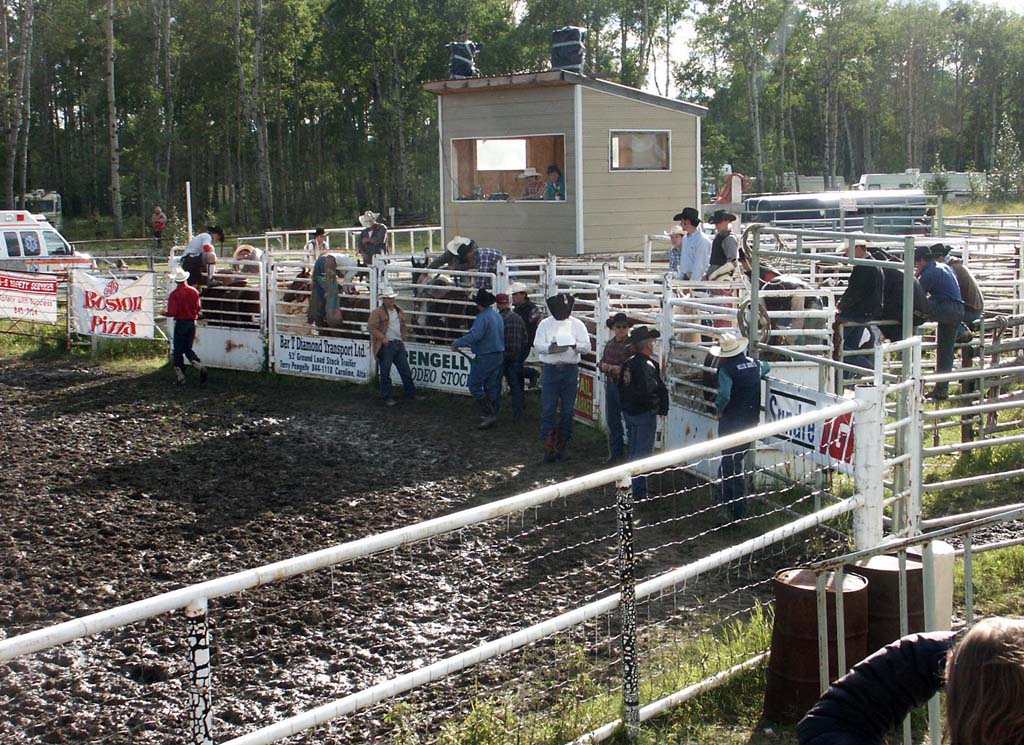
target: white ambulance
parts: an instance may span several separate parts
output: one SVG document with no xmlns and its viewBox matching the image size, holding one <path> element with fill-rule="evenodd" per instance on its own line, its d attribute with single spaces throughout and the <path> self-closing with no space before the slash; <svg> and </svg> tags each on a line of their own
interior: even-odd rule
<svg viewBox="0 0 1024 745">
<path fill-rule="evenodd" d="M 44 216 L 23 210 L 0 210 L 0 231 L 3 239 L 0 243 L 0 269 L 11 271 L 53 273 L 58 273 L 80 268 L 91 269 L 94 263 L 89 255 L 75 252 L 74 248 L 51 226 Z"/>
</svg>

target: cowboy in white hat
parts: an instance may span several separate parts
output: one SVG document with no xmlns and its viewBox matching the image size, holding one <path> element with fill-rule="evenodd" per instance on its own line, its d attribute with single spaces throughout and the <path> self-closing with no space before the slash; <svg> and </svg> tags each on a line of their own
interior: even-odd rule
<svg viewBox="0 0 1024 745">
<path fill-rule="evenodd" d="M 378 361 L 381 396 L 387 407 L 397 404 L 392 397 L 391 366 L 395 366 L 402 381 L 406 400 L 415 400 L 416 391 L 405 345 L 406 327 L 404 312 L 395 302 L 398 292 L 388 284 L 377 291 L 382 304 L 370 314 L 367 326 L 370 333 L 373 352 Z"/>
<path fill-rule="evenodd" d="M 527 167 L 523 172 L 517 175 L 517 181 L 521 182 L 519 199 L 524 200 L 541 200 L 545 198 L 546 188 L 542 175 L 533 167 Z"/>
<path fill-rule="evenodd" d="M 170 279 L 177 284 L 175 289 L 169 294 L 165 316 L 174 319 L 172 353 L 177 385 L 182 385 L 186 382 L 184 362 L 186 357 L 199 372 L 200 384 L 206 384 L 208 377 L 207 370 L 193 350 L 196 331 L 196 322 L 201 311 L 201 303 L 198 290 L 188 283 L 189 273 L 179 265 L 170 274 Z"/>
<path fill-rule="evenodd" d="M 428 268 L 433 269 L 448 267 L 458 271 L 472 271 L 492 274 L 496 272 L 500 262 L 504 257 L 504 253 L 492 248 L 480 248 L 474 239 L 462 236 L 454 236 L 446 245 L 445 252 L 431 262 Z M 477 289 L 492 289 L 492 277 L 476 277 L 474 284 Z"/>
<path fill-rule="evenodd" d="M 528 338 L 527 348 L 524 352 L 522 361 L 524 364 L 523 373 L 525 380 L 529 382 L 531 386 L 536 386 L 540 377 L 539 370 L 534 367 L 528 367 L 524 365 L 533 347 L 538 325 L 543 317 L 542 309 L 529 299 L 529 289 L 523 282 L 513 282 L 507 289 L 513 304 L 513 311 L 522 319 L 526 326 Z"/>
<path fill-rule="evenodd" d="M 719 344 L 710 348 L 710 354 L 718 358 L 718 378 L 716 408 L 719 418 L 718 433 L 720 437 L 754 427 L 759 423 L 761 406 L 761 381 L 768 373 L 770 369 L 767 363 L 755 360 L 746 355 L 747 339 L 733 332 L 726 332 L 720 335 Z M 719 501 L 734 519 L 741 519 L 745 514 L 746 489 L 744 463 L 752 444 L 747 443 L 723 450 L 719 471 Z"/>
<path fill-rule="evenodd" d="M 363 264 L 368 266 L 372 264 L 374 255 L 387 254 L 387 228 L 384 224 L 379 222 L 379 214 L 368 210 L 357 218 L 362 228 L 357 249 Z"/>
</svg>

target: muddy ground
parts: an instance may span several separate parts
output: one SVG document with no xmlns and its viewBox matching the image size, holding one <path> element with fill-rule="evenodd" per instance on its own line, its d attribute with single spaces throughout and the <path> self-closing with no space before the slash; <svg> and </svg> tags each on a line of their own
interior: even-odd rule
<svg viewBox="0 0 1024 745">
<path fill-rule="evenodd" d="M 40 361 L 0 359 L 0 428 L 3 444 L 0 472 L 0 634 L 10 636 L 183 586 L 433 517 L 593 470 L 606 454 L 602 436 L 580 428 L 568 463 L 541 464 L 537 395 L 529 396 L 530 417 L 520 426 L 505 418 L 498 429 L 478 434 L 470 400 L 434 392 L 387 410 L 367 387 L 214 371 L 209 386 L 172 387 L 170 371 L 118 373 L 63 359 Z M 597 597 L 615 585 L 615 496 L 605 488 L 514 519 L 212 602 L 215 725 L 218 741 L 398 675 Z M 0 743 L 169 743 L 185 741 L 184 622 L 179 612 L 0 665 Z M 638 508 L 640 547 L 672 544 L 640 568 L 643 575 L 725 545 L 736 538 L 716 529 L 709 491 L 674 473 L 660 485 L 678 495 Z M 306 736 L 305 742 L 379 742 L 391 727 L 379 711 Z M 441 688 L 441 712 L 467 700 Z M 670 519 L 694 512 L 688 522 Z"/>
</svg>

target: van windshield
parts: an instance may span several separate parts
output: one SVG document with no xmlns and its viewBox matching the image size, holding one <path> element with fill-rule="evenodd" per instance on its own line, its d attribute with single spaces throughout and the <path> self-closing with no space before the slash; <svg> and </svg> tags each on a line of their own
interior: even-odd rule
<svg viewBox="0 0 1024 745">
<path fill-rule="evenodd" d="M 57 255 L 70 255 L 72 252 L 70 247 L 60 235 L 54 231 L 43 231 L 43 236 L 46 247 L 47 254 L 52 256 Z"/>
</svg>

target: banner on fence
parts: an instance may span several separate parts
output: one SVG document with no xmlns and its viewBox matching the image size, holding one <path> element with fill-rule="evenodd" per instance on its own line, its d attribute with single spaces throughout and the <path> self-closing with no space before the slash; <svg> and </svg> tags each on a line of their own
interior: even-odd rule
<svg viewBox="0 0 1024 745">
<path fill-rule="evenodd" d="M 406 343 L 406 348 L 409 365 L 417 386 L 457 393 L 468 394 L 468 378 L 471 359 L 463 353 L 454 351 L 447 347 L 414 343 Z M 401 380 L 394 366 L 391 372 L 392 381 L 398 385 Z"/>
<path fill-rule="evenodd" d="M 327 378 L 364 382 L 369 381 L 370 344 L 369 340 L 286 334 L 277 333 L 275 337 L 275 368 L 277 372 L 308 375 Z"/>
<path fill-rule="evenodd" d="M 96 276 L 83 271 L 77 271 L 73 274 L 72 293 L 74 331 L 80 334 L 109 337 L 151 339 L 154 335 L 154 273 L 146 273 L 135 279 Z"/>
<path fill-rule="evenodd" d="M 576 416 L 589 421 L 597 421 L 597 418 L 594 404 L 596 379 L 593 374 L 580 371 L 577 396 L 575 402 L 575 414 Z"/>
<path fill-rule="evenodd" d="M 853 474 L 854 437 L 852 415 L 846 414 L 839 417 L 785 432 L 776 438 L 782 450 L 811 457 L 815 462 L 832 467 L 842 472 Z M 768 378 L 765 411 L 765 422 L 774 422 L 839 402 L 838 397 Z"/>
<path fill-rule="evenodd" d="M 30 321 L 53 324 L 57 323 L 57 308 L 58 276 L 45 274 L 0 271 L 0 318 Z"/>
</svg>

